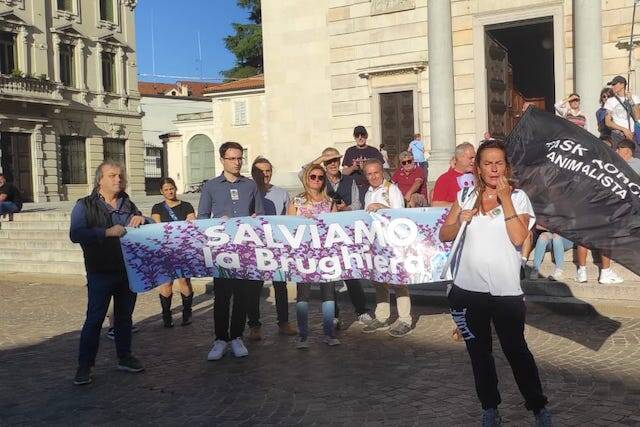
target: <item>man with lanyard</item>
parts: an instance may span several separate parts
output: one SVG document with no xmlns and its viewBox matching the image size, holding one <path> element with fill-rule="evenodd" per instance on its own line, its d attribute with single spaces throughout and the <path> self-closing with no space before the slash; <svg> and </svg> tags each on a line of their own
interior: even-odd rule
<svg viewBox="0 0 640 427">
<path fill-rule="evenodd" d="M 607 111 L 605 118 L 605 124 L 611 131 L 611 139 L 613 143 L 613 149 L 617 149 L 617 144 L 625 138 L 634 141 L 635 119 L 635 112 L 636 104 L 640 102 L 640 98 L 634 95 L 630 96 L 626 93 L 627 83 L 626 79 L 621 76 L 616 76 L 607 84 L 611 86 L 614 94 L 606 100 L 604 107 Z"/>
<path fill-rule="evenodd" d="M 456 196 L 460 189 L 473 186 L 473 167 L 475 156 L 475 149 L 473 145 L 467 141 L 456 146 L 455 153 L 455 165 L 437 179 L 434 188 L 432 198 L 431 205 L 435 207 L 451 207 L 456 199 Z"/>
<path fill-rule="evenodd" d="M 101 328 L 112 296 L 114 300 L 114 313 L 115 343 L 118 360 L 117 369 L 131 372 L 139 372 L 144 370 L 143 366 L 131 353 L 131 341 L 132 313 L 135 307 L 136 295 L 128 288 L 128 280 L 120 245 L 120 238 L 126 233 L 125 226 L 137 228 L 147 221 L 124 191 L 127 182 L 124 170 L 120 164 L 112 161 L 105 161 L 96 169 L 95 188 L 90 195 L 77 201 L 71 215 L 70 234 L 70 241 L 81 244 L 87 275 L 88 300 L 86 317 L 81 333 L 77 372 L 73 383 L 77 385 L 92 383 L 92 371 L 97 353 Z"/>
<path fill-rule="evenodd" d="M 220 159 L 223 165 L 223 173 L 219 176 L 208 181 L 203 186 L 198 208 L 198 219 L 217 218 L 231 218 L 260 215 L 264 214 L 262 202 L 262 198 L 254 181 L 240 174 L 243 161 L 243 148 L 238 142 L 226 142 L 219 147 Z M 248 351 L 243 343 L 242 338 L 246 322 L 246 307 L 251 299 L 260 297 L 262 286 L 262 281 L 221 278 L 213 278 L 214 286 L 214 320 L 215 340 L 212 348 L 208 355 L 208 360 L 218 360 L 223 357 L 230 343 L 231 348 L 235 357 L 244 357 L 248 355 Z M 229 315 L 231 298 L 233 298 L 233 307 L 230 320 Z"/>
<path fill-rule="evenodd" d="M 345 175 L 340 172 L 340 160 L 342 157 L 337 149 L 329 147 L 323 150 L 321 156 L 312 161 L 311 163 L 304 165 L 299 177 L 301 180 L 305 169 L 311 164 L 322 164 L 325 168 L 328 179 L 327 193 L 332 199 L 338 211 L 351 211 L 363 209 L 360 200 L 360 191 L 353 176 Z M 366 307 L 366 298 L 364 293 L 363 286 L 369 284 L 369 281 L 361 279 L 344 280 L 359 323 L 366 325 L 373 320 Z M 338 307 L 336 303 L 336 319 L 339 314 Z"/>
</svg>

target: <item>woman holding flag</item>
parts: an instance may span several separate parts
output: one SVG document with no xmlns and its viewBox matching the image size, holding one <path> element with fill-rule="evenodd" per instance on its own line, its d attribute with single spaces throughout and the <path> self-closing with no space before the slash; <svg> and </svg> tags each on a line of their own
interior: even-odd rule
<svg viewBox="0 0 640 427">
<path fill-rule="evenodd" d="M 536 363 L 527 345 L 524 335 L 525 315 L 526 311 L 523 292 L 520 286 L 520 259 L 519 248 L 528 236 L 535 217 L 529 198 L 524 191 L 511 188 L 509 181 L 511 173 L 504 143 L 497 140 L 485 140 L 479 147 L 475 160 L 476 187 L 465 199 L 461 190 L 440 232 L 440 240 L 453 241 L 460 231 L 463 235 L 459 250 L 455 252 L 456 264 L 453 273 L 453 284 L 448 296 L 451 313 L 470 355 L 477 393 L 483 408 L 482 426 L 497 426 L 502 422 L 497 408 L 501 401 L 494 359 L 492 353 L 492 323 L 520 390 L 525 399 L 525 407 L 534 412 L 537 426 L 551 426 L 551 416 L 546 408 L 547 400 L 543 393 Z"/>
</svg>

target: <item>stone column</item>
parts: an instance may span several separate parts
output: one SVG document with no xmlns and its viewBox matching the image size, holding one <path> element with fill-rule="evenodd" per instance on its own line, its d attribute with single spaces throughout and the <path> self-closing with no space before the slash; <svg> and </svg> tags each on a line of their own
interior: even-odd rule
<svg viewBox="0 0 640 427">
<path fill-rule="evenodd" d="M 52 34 L 53 52 L 53 60 L 54 70 L 53 81 L 57 83 L 61 83 L 60 55 L 60 39 L 59 35 L 54 33 Z"/>
<path fill-rule="evenodd" d="M 126 93 L 125 82 L 125 75 L 126 59 L 125 55 L 124 50 L 122 46 L 118 46 L 116 54 L 116 66 L 115 64 L 116 72 L 116 92 L 123 97 Z"/>
<path fill-rule="evenodd" d="M 449 1 L 437 0 L 428 0 L 428 52 L 430 127 L 431 156 L 429 161 L 432 172 L 430 176 L 435 178 L 449 167 L 449 161 L 454 152 L 456 139 L 455 124 L 453 61 L 451 6 Z"/>
<path fill-rule="evenodd" d="M 31 153 L 32 155 L 32 165 L 33 173 L 32 173 L 34 184 L 34 202 L 42 202 L 47 201 L 45 190 L 45 181 L 44 160 L 43 147 L 44 139 L 43 134 L 44 126 L 40 124 L 35 125 L 31 143 L 32 147 Z"/>
<path fill-rule="evenodd" d="M 85 51 L 85 44 L 82 39 L 78 39 L 76 43 L 74 53 L 75 57 L 76 79 L 76 87 L 82 91 L 81 96 L 81 102 L 86 103 L 87 88 L 86 81 Z"/>
<path fill-rule="evenodd" d="M 593 135 L 598 135 L 597 124 L 595 117 L 596 110 L 600 107 L 594 95 L 599 93 L 603 86 L 602 73 L 602 34 L 600 30 L 601 26 L 601 2 L 589 0 L 574 0 L 573 10 L 574 16 L 574 74 L 575 90 L 581 97 L 581 109 L 587 117 L 587 128 Z M 557 101 L 563 98 L 569 94 L 556 94 Z"/>
<path fill-rule="evenodd" d="M 95 55 L 96 61 L 96 84 L 97 100 L 100 105 L 104 104 L 104 89 L 102 77 L 102 57 L 103 47 L 101 42 L 96 42 L 96 51 Z"/>
<path fill-rule="evenodd" d="M 17 42 L 17 46 L 19 61 L 18 67 L 23 73 L 27 74 L 31 74 L 29 59 L 29 47 L 28 32 L 25 26 L 20 26 L 18 29 Z"/>
</svg>

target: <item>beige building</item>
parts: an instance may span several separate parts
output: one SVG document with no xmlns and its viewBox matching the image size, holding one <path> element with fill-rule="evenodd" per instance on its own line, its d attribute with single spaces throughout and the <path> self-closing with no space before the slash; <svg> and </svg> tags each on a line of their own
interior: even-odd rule
<svg viewBox="0 0 640 427">
<path fill-rule="evenodd" d="M 531 102 L 551 112 L 554 103 L 576 90 L 582 97 L 582 109 L 588 116 L 590 130 L 595 131 L 594 117 L 600 88 L 616 74 L 627 75 L 627 57 L 629 53 L 633 0 L 264 0 L 262 4 L 266 99 L 267 145 L 264 154 L 274 161 L 276 172 L 274 180 L 282 184 L 293 184 L 300 163 L 313 159 L 324 146 L 332 145 L 342 151 L 353 144 L 351 135 L 354 125 L 363 124 L 368 128 L 372 146 L 384 141 L 392 161 L 405 148 L 414 132 L 422 132 L 431 151 L 431 178 L 445 170 L 456 144 L 465 141 L 478 142 L 487 130 L 497 136 L 505 136 L 517 120 L 525 102 Z M 637 58 L 634 50 L 630 78 L 631 89 L 638 88 Z"/>
<path fill-rule="evenodd" d="M 208 111 L 178 114 L 174 123 L 178 130 L 160 137 L 165 145 L 168 175 L 175 179 L 180 192 L 188 191 L 201 182 L 223 172 L 218 152 L 220 145 L 227 141 L 236 141 L 244 146 L 243 174 L 250 175 L 250 166 L 254 158 L 265 153 L 267 149 L 265 110 L 264 77 L 261 75 L 249 78 L 217 85 L 204 90 L 203 96 L 211 98 L 211 106 Z"/>
<path fill-rule="evenodd" d="M 134 11 L 136 0 L 9 0 L 0 2 L 0 157 L 2 170 L 22 191 L 26 199 L 35 201 L 72 200 L 86 194 L 92 187 L 93 173 L 97 165 L 107 157 L 125 163 L 129 178 L 129 193 L 138 194 L 144 192 L 144 148 L 142 139 L 137 80 L 135 29 Z"/>
</svg>

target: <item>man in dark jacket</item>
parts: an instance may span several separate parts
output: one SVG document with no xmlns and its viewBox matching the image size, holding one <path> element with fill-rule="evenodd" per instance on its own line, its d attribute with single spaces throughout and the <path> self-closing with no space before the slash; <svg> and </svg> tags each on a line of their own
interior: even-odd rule
<svg viewBox="0 0 640 427">
<path fill-rule="evenodd" d="M 126 177 L 123 167 L 116 162 L 105 161 L 96 170 L 94 191 L 88 196 L 77 201 L 71 215 L 70 240 L 82 246 L 87 276 L 88 299 L 87 314 L 81 333 L 77 372 L 74 381 L 76 385 L 92 383 L 92 371 L 97 353 L 101 328 L 112 296 L 114 300 L 115 336 L 115 343 L 118 360 L 117 368 L 129 372 L 139 372 L 145 369 L 131 353 L 131 337 L 132 315 L 136 300 L 136 294 L 130 291 L 122 253 L 120 247 L 120 239 L 126 232 L 125 227 L 138 227 L 147 221 L 124 191 L 126 187 Z"/>
<path fill-rule="evenodd" d="M 22 199 L 19 190 L 12 184 L 7 182 L 6 177 L 2 174 L 0 174 L 0 218 L 6 214 L 9 214 L 9 221 L 13 220 L 13 214 L 20 211 L 22 208 Z"/>
</svg>

